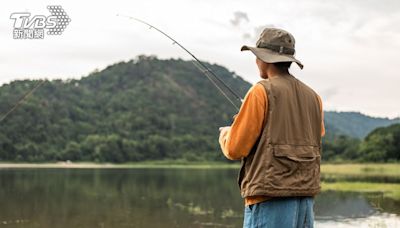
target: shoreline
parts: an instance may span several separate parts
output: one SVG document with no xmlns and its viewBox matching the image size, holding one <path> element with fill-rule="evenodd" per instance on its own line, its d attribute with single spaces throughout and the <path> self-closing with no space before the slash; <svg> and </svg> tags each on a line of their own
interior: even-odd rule
<svg viewBox="0 0 400 228">
<path fill-rule="evenodd" d="M 233 164 L 218 162 L 189 162 L 157 161 L 147 161 L 149 162 L 125 163 L 120 164 L 112 163 L 103 163 L 81 162 L 66 162 L 44 163 L 20 163 L 4 162 L 0 162 L 0 169 L 13 169 L 36 168 L 54 168 L 61 169 L 66 168 L 77 169 L 118 169 L 141 168 L 179 168 L 218 169 L 224 169 L 229 168 L 236 169 L 240 168 L 240 164 Z"/>
<path fill-rule="evenodd" d="M 400 200 L 400 183 L 381 183 L 369 182 L 363 179 L 355 180 L 339 179 L 346 176 L 361 177 L 372 177 L 381 178 L 389 177 L 400 178 L 400 163 L 389 163 L 385 164 L 379 163 L 374 164 L 372 163 L 365 164 L 355 163 L 348 163 L 346 164 L 321 164 L 321 175 L 327 175 L 332 178 L 337 180 L 333 182 L 325 181 L 321 182 L 322 191 L 358 192 L 369 193 L 380 193 L 389 198 L 396 200 Z M 200 169 L 207 170 L 226 169 L 238 171 L 240 167 L 239 163 L 213 162 L 198 162 L 176 161 L 145 161 L 147 162 L 125 163 L 121 164 L 107 163 L 75 162 L 36 163 L 22 163 L 0 162 L 0 171 L 30 170 L 49 169 L 56 169 L 60 170 L 67 169 Z"/>
<path fill-rule="evenodd" d="M 0 169 L 37 168 L 79 168 L 83 169 L 104 168 L 122 168 L 126 169 L 131 168 L 182 168 L 215 169 L 224 169 L 228 168 L 235 169 L 240 169 L 240 161 L 230 163 L 219 161 L 197 161 L 171 160 L 156 160 L 154 161 L 146 161 L 123 163 L 120 164 L 116 163 L 106 163 L 84 162 L 74 162 L 66 161 L 60 162 L 34 163 L 0 162 Z M 366 175 L 379 175 L 400 176 L 400 163 L 346 163 L 340 164 L 330 163 L 321 164 L 321 173 L 328 174 L 351 175 L 355 175 L 359 174 Z"/>
</svg>

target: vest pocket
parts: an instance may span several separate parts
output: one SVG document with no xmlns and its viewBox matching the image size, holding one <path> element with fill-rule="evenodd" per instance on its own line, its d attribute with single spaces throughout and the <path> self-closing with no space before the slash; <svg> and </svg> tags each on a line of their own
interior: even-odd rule
<svg viewBox="0 0 400 228">
<path fill-rule="evenodd" d="M 293 190 L 293 195 L 308 195 L 304 192 L 310 192 L 311 189 L 319 189 L 320 167 L 320 149 L 318 146 L 290 145 L 272 145 L 273 155 L 271 158 L 268 176 L 270 187 L 277 189 L 285 189 L 289 191 L 288 194 L 291 195 L 290 190 Z"/>
<path fill-rule="evenodd" d="M 321 156 L 319 154 L 319 147 L 314 146 L 292 145 L 277 145 L 273 146 L 273 153 L 275 157 L 282 157 L 287 158 L 294 161 L 301 162 L 305 162 L 314 161 L 317 157 Z"/>
</svg>

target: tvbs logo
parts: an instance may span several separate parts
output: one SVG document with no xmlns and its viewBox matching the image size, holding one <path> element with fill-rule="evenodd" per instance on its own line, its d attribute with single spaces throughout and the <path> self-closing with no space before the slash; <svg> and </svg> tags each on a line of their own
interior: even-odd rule
<svg viewBox="0 0 400 228">
<path fill-rule="evenodd" d="M 13 39 L 43 39 L 45 34 L 46 29 L 48 35 L 61 35 L 71 20 L 61 6 L 52 5 L 47 7 L 51 14 L 50 16 L 39 15 L 31 16 L 31 13 L 27 12 L 12 13 L 10 16 L 10 19 L 14 20 Z"/>
</svg>

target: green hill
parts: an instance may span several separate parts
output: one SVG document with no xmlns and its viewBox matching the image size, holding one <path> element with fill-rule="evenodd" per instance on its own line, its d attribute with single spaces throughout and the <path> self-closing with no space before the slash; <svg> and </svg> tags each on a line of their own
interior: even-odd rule
<svg viewBox="0 0 400 228">
<path fill-rule="evenodd" d="M 47 81 L 13 113 L 0 124 L 0 161 L 34 161 L 75 160 L 121 162 L 154 159 L 219 160 L 225 159 L 219 151 L 218 138 L 218 127 L 229 125 L 236 110 L 231 105 L 196 67 L 191 62 L 178 59 L 161 60 L 151 56 L 140 56 L 133 60 L 114 64 L 101 71 L 97 71 L 79 80 L 57 80 Z M 368 117 L 358 113 L 347 113 L 325 112 L 325 118 L 328 135 L 333 139 L 338 135 L 342 134 L 357 138 L 363 137 L 376 127 L 388 125 L 392 120 Z M 16 103 L 21 96 L 35 86 L 39 81 L 25 80 L 11 82 L 0 87 L 0 113 L 5 113 Z M 223 80 L 243 97 L 251 85 L 233 72 L 219 65 L 204 63 L 217 73 Z M 331 157 L 341 148 L 331 144 Z"/>
<path fill-rule="evenodd" d="M 358 112 L 337 112 L 329 111 L 325 113 L 325 121 L 327 133 L 327 136 L 330 137 L 333 135 L 345 135 L 350 136 L 356 138 L 363 138 L 369 133 L 373 130 L 378 127 L 382 127 L 391 125 L 396 123 L 400 123 L 400 118 L 393 119 L 385 118 L 377 118 L 364 115 Z"/>
<path fill-rule="evenodd" d="M 362 154 L 363 159 L 367 161 L 380 161 L 391 162 L 400 160 L 400 124 L 394 124 L 387 127 L 380 127 L 372 131 L 365 139 L 360 146 L 360 154 Z"/>
<path fill-rule="evenodd" d="M 160 60 L 154 57 L 139 56 L 136 60 L 114 64 L 99 72 L 95 72 L 79 80 L 60 81 L 60 80 L 48 81 L 11 115 L 1 123 L 0 142 L 0 160 L 23 160 L 34 161 L 67 159 L 74 160 L 107 161 L 118 162 L 148 159 L 182 158 L 195 159 L 215 159 L 222 158 L 217 141 L 220 126 L 229 125 L 236 111 L 210 82 L 191 62 L 180 60 Z M 0 113 L 5 113 L 27 91 L 38 82 L 26 80 L 13 82 L 0 87 Z M 225 68 L 217 65 L 206 64 L 212 69 L 229 85 L 236 91 L 243 96 L 251 85 Z"/>
</svg>

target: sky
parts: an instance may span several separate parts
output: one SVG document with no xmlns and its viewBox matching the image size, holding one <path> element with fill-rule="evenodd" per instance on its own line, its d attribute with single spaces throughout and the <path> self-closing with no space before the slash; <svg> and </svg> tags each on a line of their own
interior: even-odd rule
<svg viewBox="0 0 400 228">
<path fill-rule="evenodd" d="M 160 34 L 144 25 L 116 15 L 120 14 L 133 16 L 151 23 L 172 36 L 200 59 L 225 66 L 251 83 L 255 83 L 260 79 L 252 52 L 240 52 L 240 48 L 243 44 L 254 46 L 261 31 L 266 27 L 275 27 L 284 29 L 292 33 L 296 40 L 296 57 L 306 66 L 301 71 L 295 64 L 291 68 L 291 73 L 314 89 L 322 97 L 324 110 L 347 111 L 357 111 L 371 116 L 392 118 L 400 116 L 400 75 L 398 71 L 400 44 L 400 1 L 396 0 L 301 0 L 260 1 L 230 0 L 167 0 L 145 0 L 81 1 L 12 0 L 0 2 L 0 85 L 19 79 L 59 79 L 80 78 L 117 62 L 130 60 L 141 54 L 154 55 L 160 58 L 176 58 L 191 59 L 187 54 Z M 61 35 L 45 35 L 44 39 L 31 40 L 13 39 L 13 31 L 14 21 L 10 19 L 11 14 L 17 12 L 29 12 L 33 15 L 51 15 L 47 9 L 48 5 L 61 5 L 71 20 Z"/>
</svg>

